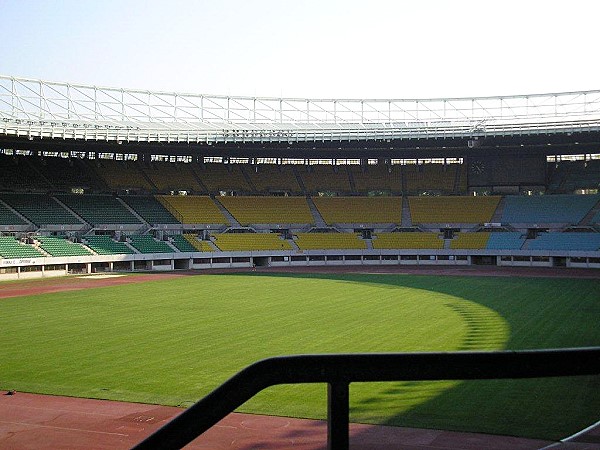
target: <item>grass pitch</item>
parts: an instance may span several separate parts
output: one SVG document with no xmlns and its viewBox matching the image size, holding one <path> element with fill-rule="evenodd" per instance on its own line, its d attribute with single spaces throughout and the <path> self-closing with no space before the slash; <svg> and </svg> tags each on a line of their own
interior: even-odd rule
<svg viewBox="0 0 600 450">
<path fill-rule="evenodd" d="M 202 397 L 245 366 L 268 356 L 305 353 L 433 351 L 519 349 L 600 345 L 600 330 L 596 323 L 600 313 L 600 280 L 477 278 L 386 275 L 281 275 L 259 274 L 200 275 L 146 283 L 0 300 L 0 349 L 0 388 L 33 392 L 187 406 Z M 452 382 L 376 383 L 351 385 L 351 421 L 484 432 L 552 439 L 562 438 L 597 421 L 600 408 L 600 381 L 597 376 L 555 379 Z M 292 385 L 269 388 L 244 405 L 241 411 L 323 419 L 327 413 L 325 385 Z"/>
</svg>

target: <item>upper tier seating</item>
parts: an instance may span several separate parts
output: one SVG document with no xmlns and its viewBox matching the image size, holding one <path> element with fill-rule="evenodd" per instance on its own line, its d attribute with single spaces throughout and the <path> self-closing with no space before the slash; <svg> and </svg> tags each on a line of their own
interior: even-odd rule
<svg viewBox="0 0 600 450">
<path fill-rule="evenodd" d="M 302 192 L 294 173 L 292 165 L 283 165 L 261 164 L 256 166 L 247 166 L 246 171 L 257 192 L 265 193 L 276 192 L 288 192 L 294 194 L 298 194 Z"/>
<path fill-rule="evenodd" d="M 456 177 L 456 171 L 460 169 L 460 165 L 456 164 L 449 165 L 435 164 L 426 164 L 418 165 L 411 164 L 403 166 L 403 174 L 406 181 L 406 188 L 409 193 L 417 193 L 421 191 L 428 191 L 433 190 L 445 193 L 452 193 L 454 190 L 454 185 Z"/>
<path fill-rule="evenodd" d="M 390 233 L 377 233 L 372 241 L 373 249 L 444 249 L 444 242 L 437 233 L 425 232 L 392 232 Z"/>
<path fill-rule="evenodd" d="M 298 173 L 302 179 L 308 193 L 314 194 L 318 192 L 330 191 L 334 192 L 347 193 L 351 192 L 350 180 L 345 166 L 323 165 L 313 165 L 309 166 L 297 166 Z"/>
<path fill-rule="evenodd" d="M 213 252 L 215 251 L 212 246 L 208 242 L 204 241 L 198 239 L 196 235 L 192 234 L 184 234 L 184 238 L 198 251 L 203 252 Z"/>
<path fill-rule="evenodd" d="M 51 185 L 53 190 L 69 191 L 73 188 L 78 188 L 102 190 L 106 185 L 96 174 L 90 161 L 76 158 L 71 159 L 56 157 L 46 157 L 44 158 L 30 158 L 29 160 L 37 173 Z"/>
<path fill-rule="evenodd" d="M 106 224 L 142 224 L 139 220 L 123 205 L 114 197 L 109 195 L 56 195 L 58 199 L 70 208 L 87 222 L 93 225 Z"/>
<path fill-rule="evenodd" d="M 0 203 L 0 225 L 26 225 L 27 223 L 8 208 L 3 204 Z"/>
<path fill-rule="evenodd" d="M 41 190 L 46 191 L 52 188 L 51 184 L 36 171 L 32 167 L 36 158 L 23 156 L 11 156 L 0 154 L 0 189 L 7 190 Z"/>
<path fill-rule="evenodd" d="M 424 196 L 420 197 L 409 197 L 409 205 L 413 224 L 424 223 L 483 223 L 490 222 L 501 198 L 498 196 L 474 196 L 470 197 L 448 196 L 433 197 L 429 196 Z"/>
<path fill-rule="evenodd" d="M 298 247 L 302 250 L 327 249 L 366 249 L 367 247 L 365 241 L 361 240 L 356 234 L 352 233 L 297 233 L 295 241 Z"/>
<path fill-rule="evenodd" d="M 600 160 L 592 160 L 590 161 L 564 161 L 559 163 L 557 167 L 551 170 L 552 176 L 547 188 L 552 192 L 560 192 L 571 193 L 578 189 L 597 189 L 600 185 Z"/>
<path fill-rule="evenodd" d="M 0 236 L 0 257 L 8 259 L 17 258 L 36 258 L 43 257 L 46 256 L 31 245 L 22 243 L 16 240 L 12 237 L 6 237 Z"/>
<path fill-rule="evenodd" d="M 539 234 L 535 240 L 528 241 L 528 250 L 555 250 L 578 251 L 595 251 L 600 250 L 600 233 L 572 232 L 550 232 Z"/>
<path fill-rule="evenodd" d="M 64 224 L 81 224 L 82 222 L 74 216 L 52 198 L 45 194 L 1 194 L 0 198 L 29 220 L 39 226 L 53 224 L 59 225 Z"/>
<path fill-rule="evenodd" d="M 213 235 L 215 244 L 221 251 L 247 251 L 270 250 L 293 250 L 292 246 L 286 241 L 280 238 L 279 234 L 271 233 L 225 233 L 223 234 L 217 234 Z"/>
<path fill-rule="evenodd" d="M 149 165 L 143 166 L 142 171 L 160 192 L 173 191 L 177 191 L 184 190 L 190 192 L 202 192 L 204 190 L 199 183 L 197 177 L 194 173 L 192 163 L 187 163 L 152 162 Z"/>
<path fill-rule="evenodd" d="M 225 164 L 207 163 L 204 167 L 197 165 L 193 165 L 193 170 L 206 187 L 211 194 L 217 194 L 221 191 L 233 191 L 245 193 L 252 193 L 252 188 L 248 183 L 242 171 L 242 167 L 247 166 L 242 164 Z"/>
<path fill-rule="evenodd" d="M 490 234 L 489 239 L 486 246 L 487 249 L 504 250 L 517 250 L 521 249 L 525 241 L 522 233 L 518 232 L 494 232 Z"/>
<path fill-rule="evenodd" d="M 457 233 L 454 238 L 450 243 L 450 249 L 485 249 L 489 239 L 491 233 L 487 232 L 475 232 L 471 233 Z"/>
<path fill-rule="evenodd" d="M 550 195 L 548 196 L 540 196 L 530 197 L 520 196 L 507 196 L 505 199 L 505 204 L 501 219 L 503 223 L 551 224 L 578 224 L 598 201 L 600 199 L 600 195 Z"/>
<path fill-rule="evenodd" d="M 600 211 L 597 213 L 596 213 L 592 219 L 591 223 L 596 224 L 600 224 Z"/>
<path fill-rule="evenodd" d="M 228 221 L 211 198 L 207 196 L 195 196 L 191 195 L 185 196 L 175 196 L 161 195 L 156 197 L 175 218 L 184 224 L 212 224 L 227 225 Z"/>
<path fill-rule="evenodd" d="M 356 191 L 363 194 L 374 191 L 381 191 L 400 194 L 402 190 L 401 166 L 397 165 L 388 166 L 383 164 L 365 166 L 353 165 L 349 167 L 351 171 Z"/>
<path fill-rule="evenodd" d="M 317 197 L 313 199 L 316 206 L 326 223 L 330 225 L 336 223 L 391 223 L 400 224 L 402 216 L 402 197 Z"/>
<path fill-rule="evenodd" d="M 237 197 L 226 196 L 217 198 L 241 225 L 258 224 L 309 224 L 314 222 L 314 220 L 305 197 Z"/>
<path fill-rule="evenodd" d="M 95 161 L 96 167 L 96 171 L 99 176 L 111 190 L 129 190 L 150 192 L 156 189 L 146 178 L 142 172 L 142 163 L 132 161 L 98 160 Z"/>
<path fill-rule="evenodd" d="M 90 235 L 84 237 L 84 243 L 96 253 L 100 255 L 119 254 L 134 254 L 135 252 L 124 243 L 114 241 L 110 236 L 100 235 Z"/>
<path fill-rule="evenodd" d="M 68 240 L 61 238 L 45 236 L 36 236 L 35 239 L 40 243 L 39 246 L 47 253 L 54 257 L 77 256 L 89 256 L 93 254 L 82 245 L 78 243 L 74 243 Z"/>
<path fill-rule="evenodd" d="M 168 244 L 163 241 L 159 241 L 155 240 L 152 236 L 146 235 L 135 235 L 130 237 L 130 245 L 132 246 L 141 253 L 175 253 L 175 250 L 171 248 Z"/>
<path fill-rule="evenodd" d="M 157 224 L 174 224 L 179 223 L 177 220 L 156 198 L 148 196 L 123 196 L 120 198 L 147 222 L 152 225 Z"/>
</svg>

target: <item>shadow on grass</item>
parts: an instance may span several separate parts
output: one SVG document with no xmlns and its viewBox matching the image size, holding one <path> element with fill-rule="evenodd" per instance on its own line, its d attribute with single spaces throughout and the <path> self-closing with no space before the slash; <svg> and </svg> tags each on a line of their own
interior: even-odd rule
<svg viewBox="0 0 600 450">
<path fill-rule="evenodd" d="M 380 424 L 398 426 L 478 432 L 557 440 L 572 434 L 597 421 L 600 408 L 600 376 L 519 380 L 489 380 L 388 383 L 377 396 L 363 398 L 351 395 L 351 421 L 364 422 L 363 413 L 377 409 L 381 414 Z M 559 348 L 600 345 L 600 333 L 596 320 L 600 315 L 600 280 L 540 278 L 516 278 L 402 275 L 258 273 L 254 276 L 296 277 L 335 280 L 428 290 L 461 298 L 467 302 L 444 304 L 462 317 L 468 328 L 460 350 Z M 500 315 L 508 325 L 510 331 L 507 338 L 493 318 L 494 312 Z"/>
</svg>

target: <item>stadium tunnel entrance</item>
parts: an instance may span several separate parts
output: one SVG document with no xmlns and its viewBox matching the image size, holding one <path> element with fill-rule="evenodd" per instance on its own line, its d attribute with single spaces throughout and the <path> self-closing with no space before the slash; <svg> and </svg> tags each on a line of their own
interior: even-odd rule
<svg viewBox="0 0 600 450">
<path fill-rule="evenodd" d="M 270 261 L 268 256 L 262 256 L 260 257 L 253 257 L 252 259 L 252 263 L 254 267 L 267 267 L 270 265 Z"/>
</svg>

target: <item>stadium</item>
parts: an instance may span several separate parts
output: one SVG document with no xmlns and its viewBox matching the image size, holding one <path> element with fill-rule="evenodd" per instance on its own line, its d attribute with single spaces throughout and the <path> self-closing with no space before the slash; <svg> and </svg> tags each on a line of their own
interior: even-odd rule
<svg viewBox="0 0 600 450">
<path fill-rule="evenodd" d="M 600 261 L 600 90 L 496 97 L 414 99 L 327 99 L 213 96 L 82 85 L 0 76 L 0 282 L 0 294 L 25 285 L 35 300 L 27 321 L 15 295 L 2 301 L 9 324 L 1 336 L 15 369 L 0 370 L 0 388 L 39 393 L 187 407 L 250 363 L 262 358 L 297 353 L 512 350 L 598 346 L 598 272 Z M 575 434 L 598 420 L 598 375 L 545 381 L 474 381 L 459 387 L 449 381 L 364 390 L 351 405 L 355 422 L 520 436 L 551 443 Z M 147 387 L 134 380 L 121 384 L 119 365 L 137 367 L 130 354 L 114 363 L 75 343 L 44 350 L 65 365 L 57 374 L 43 368 L 44 356 L 27 352 L 29 365 L 41 364 L 33 377 L 18 363 L 31 332 L 47 320 L 57 327 L 49 342 L 90 327 L 115 333 L 115 347 L 100 347 L 119 354 L 129 326 L 141 333 L 174 334 L 175 321 L 186 331 L 195 325 L 165 311 L 145 322 L 100 321 L 109 306 L 115 317 L 151 316 L 138 308 L 167 306 L 186 309 L 196 321 L 214 307 L 209 324 L 243 312 L 237 323 L 271 323 L 277 331 L 260 337 L 280 343 L 266 351 L 241 349 L 238 359 L 202 381 L 189 374 L 192 386 L 182 385 L 170 375 Z M 302 399 L 322 398 L 323 392 L 308 389 L 260 396 L 241 411 L 285 417 L 322 418 L 316 407 L 303 405 Z M 99 299 L 86 313 L 79 306 L 97 290 L 82 281 L 105 275 L 140 281 L 136 284 L 98 288 Z M 461 417 L 458 411 L 479 384 L 497 412 L 477 422 L 481 399 Z M 279 310 L 301 318 L 313 341 L 291 324 L 280 320 Z M 76 290 L 63 298 L 37 288 L 55 280 L 54 285 Z M 410 310 L 401 310 L 395 296 L 420 299 Z M 206 312 L 177 301 L 202 296 Z M 395 391 L 413 399 L 413 404 L 392 405 Z M 70 345 L 77 356 L 75 366 L 59 355 Z M 136 298 L 136 291 L 148 304 L 118 303 L 115 298 Z M 220 329 L 203 337 L 217 342 L 232 329 Z M 89 383 L 61 378 L 65 371 L 76 373 Z M 406 328 L 403 345 L 395 345 L 399 325 Z M 145 378 L 163 372 L 150 362 Z M 102 363 L 108 377 L 97 377 Z M 291 342 L 277 340 L 289 331 Z M 229 300 L 237 304 L 234 311 L 225 306 Z M 328 329 L 341 340 L 320 333 Z M 531 391 L 537 404 L 529 408 Z M 264 301 L 264 310 L 250 307 Z M 465 277 L 474 274 L 505 277 Z M 252 330 L 237 339 L 250 339 Z"/>
</svg>

